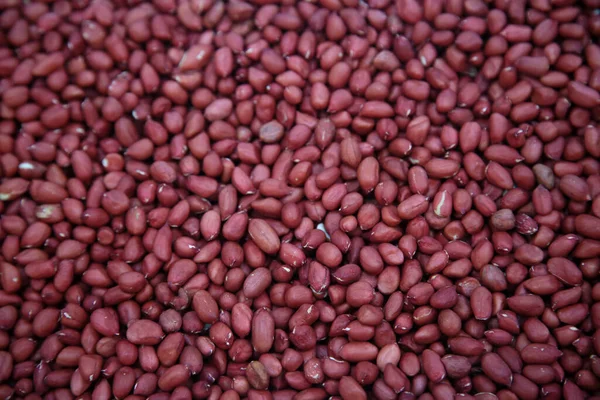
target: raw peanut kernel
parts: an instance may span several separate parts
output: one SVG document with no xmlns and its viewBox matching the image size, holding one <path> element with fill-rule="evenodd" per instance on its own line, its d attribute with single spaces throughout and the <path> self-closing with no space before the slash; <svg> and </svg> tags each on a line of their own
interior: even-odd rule
<svg viewBox="0 0 600 400">
<path fill-rule="evenodd" d="M 268 0 L 136 0 L 2 0 L 0 26 L 0 399 L 257 400 L 599 399 L 600 388 L 600 27 L 599 0 L 367 0 L 276 1 Z"/>
</svg>

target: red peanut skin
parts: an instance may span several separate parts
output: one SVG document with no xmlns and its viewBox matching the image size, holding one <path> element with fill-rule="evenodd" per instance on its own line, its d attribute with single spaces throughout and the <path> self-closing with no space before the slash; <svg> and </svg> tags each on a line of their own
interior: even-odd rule
<svg viewBox="0 0 600 400">
<path fill-rule="evenodd" d="M 310 399 L 593 398 L 600 389 L 599 279 L 600 263 L 600 48 L 594 41 L 600 33 L 597 1 L 479 1 L 397 0 L 296 2 L 195 0 L 35 2 L 8 0 L 2 3 L 0 63 L 0 398 L 42 399 Z"/>
</svg>

